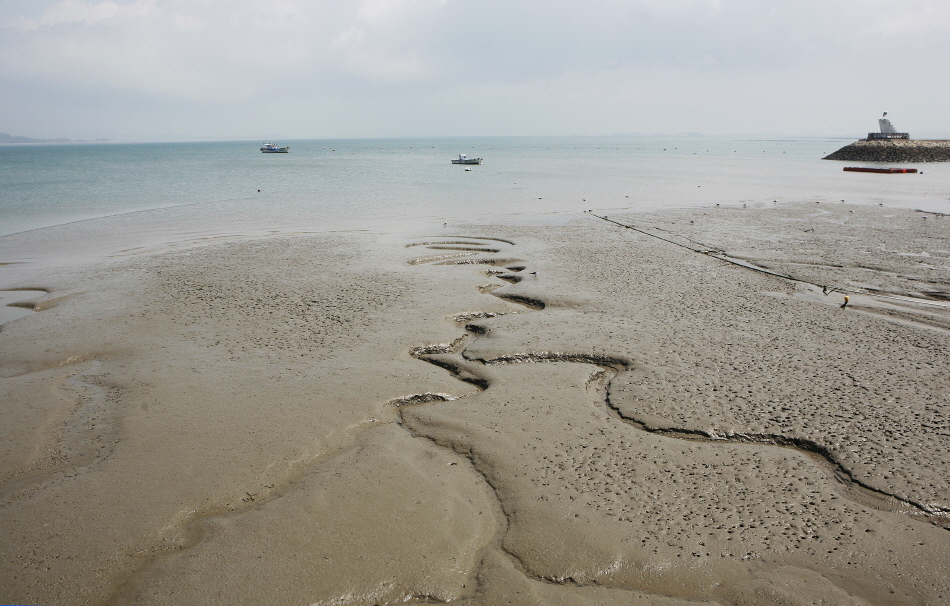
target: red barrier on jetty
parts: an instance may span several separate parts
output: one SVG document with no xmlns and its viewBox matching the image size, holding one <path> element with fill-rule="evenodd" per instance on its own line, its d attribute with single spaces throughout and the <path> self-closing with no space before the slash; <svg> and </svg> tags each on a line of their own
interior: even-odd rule
<svg viewBox="0 0 950 606">
<path fill-rule="evenodd" d="M 918 172 L 916 168 L 880 168 L 858 167 L 844 167 L 843 171 L 860 172 L 883 173 L 887 174 L 902 173 L 916 173 Z"/>
</svg>

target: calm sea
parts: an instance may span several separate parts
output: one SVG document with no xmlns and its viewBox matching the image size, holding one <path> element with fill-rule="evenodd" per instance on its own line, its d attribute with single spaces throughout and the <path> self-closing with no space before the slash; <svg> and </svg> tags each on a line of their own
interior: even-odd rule
<svg viewBox="0 0 950 606">
<path fill-rule="evenodd" d="M 540 222 L 564 220 L 586 210 L 675 208 L 798 200 L 843 200 L 950 212 L 950 164 L 918 165 L 923 175 L 884 175 L 842 172 L 844 164 L 819 159 L 851 141 L 843 139 L 756 139 L 616 136 L 612 137 L 557 137 L 313 140 L 279 141 L 291 147 L 289 154 L 261 154 L 258 141 L 174 143 L 34 145 L 0 146 L 0 264 L 160 248 L 214 238 L 308 231 L 355 230 L 396 231 L 473 220 Z M 449 161 L 462 153 L 485 160 L 470 171 Z M 11 265 L 0 265 L 0 288 L 12 278 Z"/>
</svg>

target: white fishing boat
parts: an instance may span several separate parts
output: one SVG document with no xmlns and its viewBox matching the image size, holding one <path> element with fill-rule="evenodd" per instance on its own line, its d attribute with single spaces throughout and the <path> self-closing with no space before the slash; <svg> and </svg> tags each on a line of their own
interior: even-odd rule
<svg viewBox="0 0 950 606">
<path fill-rule="evenodd" d="M 275 141 L 265 141 L 260 149 L 262 153 L 289 153 L 289 147 L 278 147 Z"/>
<path fill-rule="evenodd" d="M 453 164 L 457 164 L 476 165 L 481 164 L 483 158 L 476 158 L 470 159 L 464 154 L 459 154 L 459 158 L 451 161 Z"/>
</svg>

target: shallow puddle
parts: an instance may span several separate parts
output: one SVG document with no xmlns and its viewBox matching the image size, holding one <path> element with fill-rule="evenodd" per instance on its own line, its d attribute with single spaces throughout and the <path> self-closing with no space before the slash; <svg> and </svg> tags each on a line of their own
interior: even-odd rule
<svg viewBox="0 0 950 606">
<path fill-rule="evenodd" d="M 0 291 L 0 325 L 26 316 L 35 313 L 34 308 L 26 303 L 48 294 L 44 291 L 36 290 L 10 290 L 8 291 Z"/>
</svg>

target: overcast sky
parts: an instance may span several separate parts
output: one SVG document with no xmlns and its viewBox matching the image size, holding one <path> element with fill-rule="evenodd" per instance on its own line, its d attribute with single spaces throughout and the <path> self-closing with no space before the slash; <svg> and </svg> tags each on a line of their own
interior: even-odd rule
<svg viewBox="0 0 950 606">
<path fill-rule="evenodd" d="M 269 138 L 406 137 L 481 135 L 546 135 L 638 133 L 736 135 L 864 136 L 886 109 L 897 128 L 917 137 L 950 135 L 950 0 L 933 0 L 347 0 L 0 0 L 0 132 L 39 138 L 147 140 L 220 140 Z"/>
</svg>

